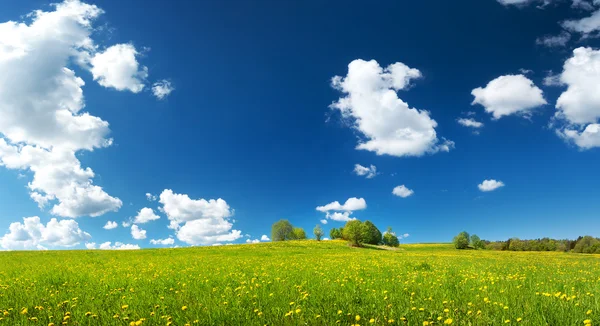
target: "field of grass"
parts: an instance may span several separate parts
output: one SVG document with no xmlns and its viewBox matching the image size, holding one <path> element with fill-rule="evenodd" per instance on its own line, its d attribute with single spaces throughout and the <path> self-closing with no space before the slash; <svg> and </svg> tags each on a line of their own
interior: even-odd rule
<svg viewBox="0 0 600 326">
<path fill-rule="evenodd" d="M 558 253 L 455 250 L 449 245 L 403 245 L 397 251 L 351 248 L 341 241 L 303 241 L 234 246 L 130 251 L 78 251 L 0 252 L 0 325 L 302 325 L 499 325 L 504 324 L 541 325 L 600 325 L 600 256 Z"/>
</svg>

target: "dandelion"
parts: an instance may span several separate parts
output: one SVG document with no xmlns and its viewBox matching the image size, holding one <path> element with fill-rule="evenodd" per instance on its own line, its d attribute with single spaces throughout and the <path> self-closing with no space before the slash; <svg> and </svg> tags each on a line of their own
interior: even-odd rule
<svg viewBox="0 0 600 326">
<path fill-rule="evenodd" d="M 369 321 L 369 323 L 374 323 L 375 321 L 375 319 L 371 318 Z"/>
<path fill-rule="evenodd" d="M 186 306 L 182 306 L 181 309 L 183 311 L 187 310 L 189 308 Z"/>
<path fill-rule="evenodd" d="M 360 321 L 361 317 L 358 315 L 356 315 L 355 318 L 356 321 Z"/>
<path fill-rule="evenodd" d="M 444 323 L 444 324 L 449 325 L 453 323 L 453 319 L 449 318 L 445 320 Z"/>
</svg>

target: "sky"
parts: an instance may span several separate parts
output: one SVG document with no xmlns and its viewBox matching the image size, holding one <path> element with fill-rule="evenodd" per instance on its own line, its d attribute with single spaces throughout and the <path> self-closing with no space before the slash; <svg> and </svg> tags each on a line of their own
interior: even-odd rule
<svg viewBox="0 0 600 326">
<path fill-rule="evenodd" d="M 69 249 L 126 249 L 197 246 L 269 241 L 271 224 L 283 218 L 311 233 L 317 224 L 326 232 L 354 218 L 373 221 L 383 232 L 390 225 L 402 243 L 447 242 L 463 229 L 489 240 L 548 237 L 571 238 L 587 234 L 599 236 L 598 164 L 600 155 L 600 0 L 483 0 L 423 2 L 415 1 L 382 1 L 368 5 L 359 1 L 162 1 L 68 0 L 61 2 L 27 0 L 2 3 L 0 13 L 0 248 L 4 250 Z"/>
</svg>

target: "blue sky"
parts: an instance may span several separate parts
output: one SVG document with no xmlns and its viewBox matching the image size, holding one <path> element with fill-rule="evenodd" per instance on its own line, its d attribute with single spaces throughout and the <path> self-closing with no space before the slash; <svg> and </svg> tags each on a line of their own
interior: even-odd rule
<svg viewBox="0 0 600 326">
<path fill-rule="evenodd" d="M 489 240 L 544 237 L 571 238 L 594 232 L 599 226 L 597 188 L 600 153 L 600 98 L 600 51 L 597 36 L 600 28 L 591 17 L 599 16 L 600 3 L 581 1 L 478 0 L 454 2 L 383 1 L 369 5 L 356 1 L 135 1 L 51 2 L 36 0 L 1 4 L 0 16 L 0 88 L 0 112 L 6 122 L 0 124 L 0 210 L 1 245 L 4 249 L 69 248 L 155 247 L 241 243 L 270 235 L 270 224 L 284 217 L 309 232 L 320 223 L 326 232 L 345 223 L 334 219 L 354 217 L 373 221 L 382 230 L 391 225 L 398 235 L 410 234 L 400 242 L 444 242 L 463 229 Z M 355 165 L 376 166 L 377 174 L 371 178 L 354 173 Z M 405 198 L 391 193 L 396 186 L 408 188 Z M 154 210 L 152 214 L 135 218 L 144 207 Z M 350 198 L 365 200 L 350 206 L 342 205 Z M 132 224 L 146 233 L 133 237 Z M 113 229 L 102 228 L 109 220 L 119 225 Z M 337 201 L 329 210 L 316 208 Z M 86 85 L 69 86 L 80 78 Z M 146 192 L 156 196 L 156 201 L 146 199 Z M 160 244 L 149 241 L 170 239 Z"/>
</svg>

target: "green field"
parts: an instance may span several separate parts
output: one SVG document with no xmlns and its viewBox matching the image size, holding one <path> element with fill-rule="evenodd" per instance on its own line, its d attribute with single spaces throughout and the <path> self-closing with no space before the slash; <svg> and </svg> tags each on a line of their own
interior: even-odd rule
<svg viewBox="0 0 600 326">
<path fill-rule="evenodd" d="M 512 324 L 535 325 L 579 325 L 600 323 L 600 256 L 558 253 L 455 250 L 449 245 L 402 245 L 399 250 L 358 249 L 349 247 L 342 241 L 292 241 L 288 242 L 198 248 L 127 251 L 54 251 L 0 253 L 0 324 L 13 325 L 188 325 L 441 325 L 489 325 Z"/>
</svg>

